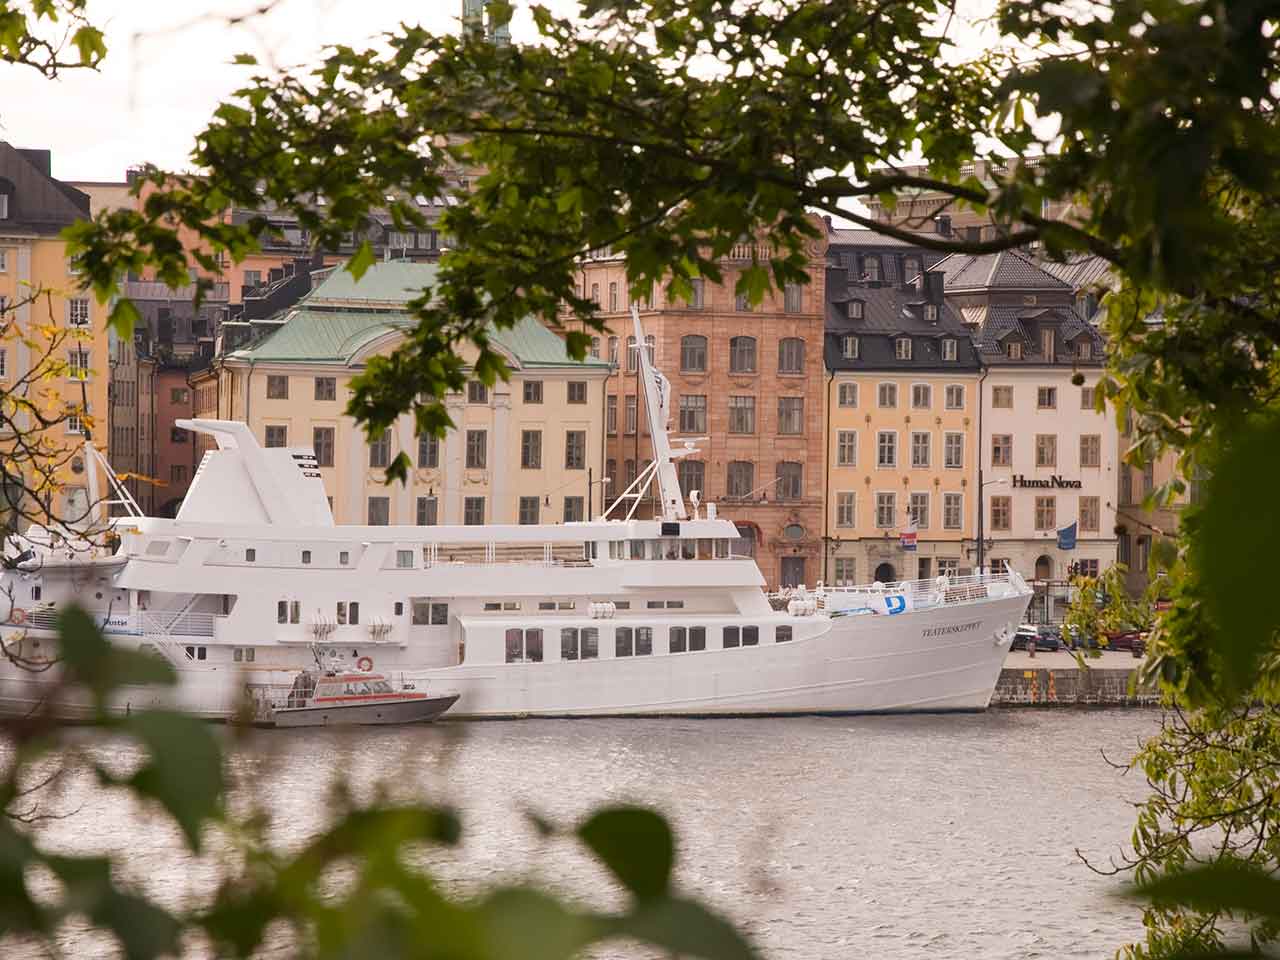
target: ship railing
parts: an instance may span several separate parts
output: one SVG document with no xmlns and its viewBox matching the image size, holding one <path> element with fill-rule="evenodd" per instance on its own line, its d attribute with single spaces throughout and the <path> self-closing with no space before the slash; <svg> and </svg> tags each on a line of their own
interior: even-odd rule
<svg viewBox="0 0 1280 960">
<path fill-rule="evenodd" d="M 940 576 L 936 578 L 856 585 L 828 585 L 820 583 L 812 588 L 788 588 L 768 595 L 775 609 L 787 609 L 791 602 L 797 600 L 812 600 L 818 610 L 852 610 L 864 606 L 874 610 L 888 597 L 903 597 L 911 609 L 916 609 L 949 605 L 1009 595 L 1025 588 L 1023 580 L 1014 571 L 964 576 Z"/>
</svg>

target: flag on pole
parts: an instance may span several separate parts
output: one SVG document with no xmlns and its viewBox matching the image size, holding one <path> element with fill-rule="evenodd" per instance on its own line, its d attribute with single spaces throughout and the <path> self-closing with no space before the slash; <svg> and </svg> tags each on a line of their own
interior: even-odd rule
<svg viewBox="0 0 1280 960">
<path fill-rule="evenodd" d="M 915 551 L 917 548 L 918 526 L 917 522 L 914 518 L 900 533 L 900 543 L 903 550 L 908 551 Z"/>
<path fill-rule="evenodd" d="M 1057 543 L 1058 549 L 1066 551 L 1074 550 L 1076 546 L 1078 521 L 1073 521 L 1071 524 L 1057 531 Z"/>
</svg>

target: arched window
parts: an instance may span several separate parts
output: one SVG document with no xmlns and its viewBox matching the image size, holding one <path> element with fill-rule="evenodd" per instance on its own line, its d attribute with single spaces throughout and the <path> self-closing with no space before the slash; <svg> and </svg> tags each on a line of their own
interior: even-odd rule
<svg viewBox="0 0 1280 960">
<path fill-rule="evenodd" d="M 681 370 L 688 372 L 704 372 L 707 368 L 707 338 L 700 335 L 688 335 L 681 338 Z"/>
<path fill-rule="evenodd" d="M 755 490 L 755 482 L 754 463 L 747 461 L 731 461 L 727 467 L 727 485 L 726 492 L 728 498 L 744 499 Z"/>
<path fill-rule="evenodd" d="M 1037 580 L 1046 581 L 1052 578 L 1052 559 L 1046 555 L 1041 555 L 1036 561 L 1034 578 Z"/>
<path fill-rule="evenodd" d="M 781 461 L 777 464 L 775 490 L 777 500 L 799 500 L 803 495 L 803 465 L 798 462 Z"/>
<path fill-rule="evenodd" d="M 601 337 L 591 337 L 590 356 L 595 359 L 600 359 Z"/>
<path fill-rule="evenodd" d="M 648 360 L 651 365 L 656 365 L 656 336 L 651 334 L 645 336 L 645 344 L 648 355 Z"/>
<path fill-rule="evenodd" d="M 805 342 L 799 338 L 784 338 L 779 341 L 778 368 L 778 373 L 803 373 L 804 367 Z"/>
<path fill-rule="evenodd" d="M 755 338 L 744 336 L 730 338 L 730 373 L 756 373 L 756 342 Z"/>
<path fill-rule="evenodd" d="M 687 498 L 693 490 L 705 491 L 705 464 L 701 461 L 682 458 L 676 462 L 678 479 L 682 494 Z"/>
<path fill-rule="evenodd" d="M 637 369 L 638 361 L 636 346 L 636 340 L 634 336 L 627 337 L 627 370 L 634 373 Z"/>
</svg>

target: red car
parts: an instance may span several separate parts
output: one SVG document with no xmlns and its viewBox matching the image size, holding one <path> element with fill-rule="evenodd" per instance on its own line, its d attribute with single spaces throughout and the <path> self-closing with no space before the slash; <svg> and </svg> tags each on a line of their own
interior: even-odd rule
<svg viewBox="0 0 1280 960">
<path fill-rule="evenodd" d="M 1134 657 L 1141 657 L 1145 655 L 1145 649 L 1147 632 L 1140 630 L 1135 627 L 1131 627 L 1104 633 L 1107 641 L 1105 649 L 1121 651 L 1130 651 Z"/>
</svg>

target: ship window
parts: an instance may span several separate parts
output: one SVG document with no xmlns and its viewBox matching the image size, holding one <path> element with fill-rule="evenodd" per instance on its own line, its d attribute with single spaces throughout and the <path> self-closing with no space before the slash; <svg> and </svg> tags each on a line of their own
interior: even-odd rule
<svg viewBox="0 0 1280 960">
<path fill-rule="evenodd" d="M 653 651 L 653 628 L 649 627 L 637 627 L 635 630 L 635 655 L 639 656 L 644 655 L 651 655 Z"/>
<path fill-rule="evenodd" d="M 521 603 L 514 601 L 506 601 L 502 603 L 502 609 L 505 611 L 517 611 L 521 609 Z"/>
<path fill-rule="evenodd" d="M 233 651 L 233 662 L 241 662 L 243 659 L 243 650 L 240 648 L 235 648 Z"/>
<path fill-rule="evenodd" d="M 552 610 L 556 609 L 555 601 L 540 601 L 538 607 L 540 611 Z"/>
<path fill-rule="evenodd" d="M 502 608 L 501 602 L 485 602 L 482 608 L 486 611 L 500 611 Z"/>
<path fill-rule="evenodd" d="M 687 630 L 683 627 L 671 627 L 669 631 L 669 653 L 685 653 L 687 649 Z"/>
<path fill-rule="evenodd" d="M 185 652 L 188 659 L 194 659 L 194 651 L 195 647 L 190 646 L 185 647 Z"/>
<path fill-rule="evenodd" d="M 543 662 L 543 631 L 538 628 L 523 630 L 519 628 L 514 628 L 506 630 L 506 662 Z"/>
<path fill-rule="evenodd" d="M 633 655 L 634 651 L 634 636 L 632 628 L 628 627 L 617 627 L 615 630 L 615 657 L 628 657 Z"/>
<path fill-rule="evenodd" d="M 349 603 L 348 610 L 350 624 L 355 625 L 359 623 L 359 603 L 354 601 Z"/>
<path fill-rule="evenodd" d="M 665 606 L 665 602 L 661 600 L 649 600 L 646 605 L 648 609 L 663 609 Z"/>
<path fill-rule="evenodd" d="M 402 616 L 404 611 L 404 606 L 403 602 L 394 602 L 394 615 L 398 616 Z"/>
<path fill-rule="evenodd" d="M 631 602 L 628 600 L 620 600 L 614 602 L 615 610 L 631 610 Z"/>
<path fill-rule="evenodd" d="M 196 648 L 196 659 L 200 661 L 206 660 L 207 656 L 207 647 L 201 646 Z"/>
<path fill-rule="evenodd" d="M 153 541 L 147 544 L 146 554 L 150 556 L 164 556 L 169 552 L 169 541 Z"/>
<path fill-rule="evenodd" d="M 290 601 L 289 608 L 289 622 L 292 624 L 296 624 L 300 623 L 300 601 Z"/>
<path fill-rule="evenodd" d="M 563 660 L 593 659 L 598 657 L 598 628 L 575 628 L 569 627 L 561 629 L 561 656 Z"/>
<path fill-rule="evenodd" d="M 729 539 L 717 539 L 715 542 L 715 551 L 714 549 L 715 558 L 719 559 L 728 558 L 730 555 Z"/>
<path fill-rule="evenodd" d="M 411 569 L 413 566 L 413 550 L 397 550 L 396 555 L 396 567 L 399 569 Z"/>
<path fill-rule="evenodd" d="M 644 559 L 644 540 L 630 540 L 630 559 Z"/>
<path fill-rule="evenodd" d="M 256 650 L 253 648 L 245 648 L 245 662 L 254 662 L 256 658 Z"/>
<path fill-rule="evenodd" d="M 671 609 L 683 609 L 684 605 L 684 600 L 668 600 L 665 604 L 666 608 Z"/>
<path fill-rule="evenodd" d="M 789 626 L 777 626 L 775 629 L 775 642 L 779 643 L 793 640 L 793 627 Z"/>
<path fill-rule="evenodd" d="M 336 604 L 336 620 L 339 625 L 345 625 L 347 621 L 347 603 L 344 601 L 338 601 Z"/>
<path fill-rule="evenodd" d="M 759 637 L 759 628 L 755 626 L 744 626 L 742 629 L 742 646 L 758 645 Z"/>
<path fill-rule="evenodd" d="M 448 603 L 432 603 L 430 611 L 431 625 L 439 626 L 448 624 L 449 612 Z"/>
<path fill-rule="evenodd" d="M 301 563 L 305 565 L 310 565 L 312 558 L 312 552 L 309 550 L 303 550 L 301 553 Z"/>
<path fill-rule="evenodd" d="M 428 601 L 420 600 L 413 600 L 411 603 L 411 625 L 427 625 L 429 622 L 429 615 L 430 605 Z"/>
<path fill-rule="evenodd" d="M 682 559 L 692 560 L 696 559 L 697 541 L 689 539 L 681 540 L 681 553 Z"/>
<path fill-rule="evenodd" d="M 689 652 L 702 651 L 706 649 L 706 627 L 691 627 L 689 630 Z"/>
<path fill-rule="evenodd" d="M 256 550 L 253 548 L 247 548 L 245 551 L 245 558 L 246 562 L 256 562 Z"/>
<path fill-rule="evenodd" d="M 37 585 L 31 588 L 31 599 L 38 602 L 42 596 L 42 587 Z"/>
<path fill-rule="evenodd" d="M 576 607 L 576 601 L 559 601 L 558 606 L 558 610 L 574 610 Z"/>
<path fill-rule="evenodd" d="M 740 628 L 736 627 L 723 627 L 722 642 L 724 648 L 731 648 L 740 646 Z"/>
<path fill-rule="evenodd" d="M 282 624 L 287 622 L 288 605 L 286 600 L 279 600 L 277 606 L 277 622 Z"/>
<path fill-rule="evenodd" d="M 349 551 L 339 551 L 339 565 L 349 565 Z"/>
</svg>

